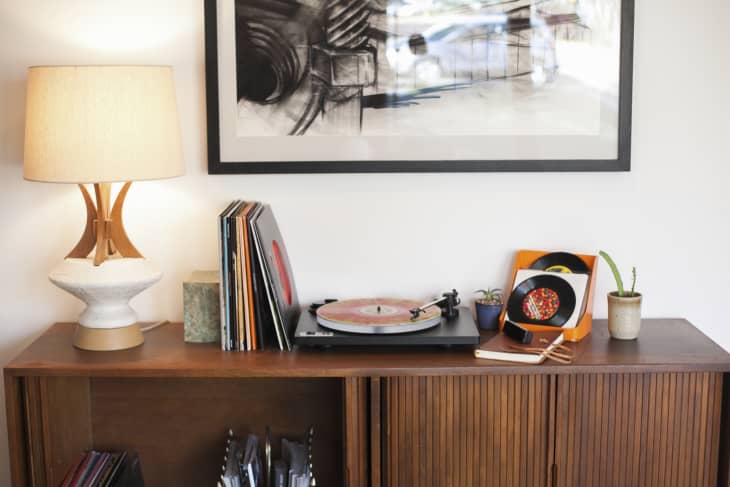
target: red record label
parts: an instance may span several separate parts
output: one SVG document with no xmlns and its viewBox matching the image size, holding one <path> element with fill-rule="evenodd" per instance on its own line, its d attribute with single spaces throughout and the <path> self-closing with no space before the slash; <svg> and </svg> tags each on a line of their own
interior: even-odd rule
<svg viewBox="0 0 730 487">
<path fill-rule="evenodd" d="M 531 319 L 538 320 L 548 320 L 556 314 L 560 306 L 560 300 L 558 295 L 554 290 L 547 288 L 540 288 L 530 291 L 524 298 L 522 304 L 522 310 L 525 315 Z"/>
<path fill-rule="evenodd" d="M 285 265 L 283 255 L 276 240 L 272 240 L 272 247 L 275 266 L 280 279 L 287 305 L 292 305 L 292 289 Z"/>
</svg>

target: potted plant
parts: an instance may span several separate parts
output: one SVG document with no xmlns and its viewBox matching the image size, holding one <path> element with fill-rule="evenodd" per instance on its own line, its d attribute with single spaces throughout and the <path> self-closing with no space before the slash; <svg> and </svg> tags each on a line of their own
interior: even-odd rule
<svg viewBox="0 0 730 487">
<path fill-rule="evenodd" d="M 635 291 L 636 279 L 636 268 L 632 267 L 632 283 L 630 291 L 626 291 L 623 285 L 623 281 L 615 263 L 611 257 L 604 251 L 600 251 L 599 254 L 606 262 L 611 269 L 617 285 L 617 290 L 608 293 L 607 297 L 608 301 L 608 326 L 609 332 L 612 338 L 624 340 L 629 340 L 636 339 L 639 333 L 641 322 L 641 307 L 642 295 Z"/>
<path fill-rule="evenodd" d="M 475 309 L 477 318 L 477 322 L 480 328 L 484 330 L 495 330 L 498 328 L 499 318 L 503 305 L 503 293 L 501 289 L 497 288 L 487 288 L 486 290 L 482 289 L 474 291 L 482 296 L 475 301 Z"/>
</svg>

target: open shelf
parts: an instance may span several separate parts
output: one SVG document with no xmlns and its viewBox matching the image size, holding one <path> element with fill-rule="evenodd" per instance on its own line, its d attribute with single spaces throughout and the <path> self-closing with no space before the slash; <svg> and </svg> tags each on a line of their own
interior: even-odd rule
<svg viewBox="0 0 730 487">
<path fill-rule="evenodd" d="M 281 457 L 281 437 L 302 442 L 310 424 L 315 428 L 313 448 L 314 471 L 319 485 L 343 485 L 345 441 L 345 380 L 334 378 L 219 378 L 207 379 L 178 377 L 162 378 L 58 377 L 31 378 L 23 383 L 21 395 L 25 411 L 25 449 L 31 463 L 29 470 L 33 485 L 59 485 L 65 474 L 86 449 L 111 450 L 133 450 L 138 452 L 146 485 L 188 486 L 213 485 L 220 476 L 228 428 L 244 438 L 249 433 L 257 434 L 263 447 L 265 425 L 270 425 L 272 436 L 272 461 Z"/>
<path fill-rule="evenodd" d="M 145 480 L 148 485 L 212 485 L 220 475 L 226 435 L 229 426 L 237 435 L 245 437 L 250 432 L 258 435 L 262 446 L 266 424 L 270 425 L 272 434 L 272 459 L 280 458 L 280 442 L 282 437 L 301 441 L 309 425 L 315 426 L 314 450 L 315 472 L 320 485 L 342 485 L 342 384 L 338 379 L 303 379 L 294 381 L 285 379 L 121 379 L 99 378 L 91 380 L 91 429 L 93 446 L 98 449 L 135 449 L 139 454 Z"/>
</svg>

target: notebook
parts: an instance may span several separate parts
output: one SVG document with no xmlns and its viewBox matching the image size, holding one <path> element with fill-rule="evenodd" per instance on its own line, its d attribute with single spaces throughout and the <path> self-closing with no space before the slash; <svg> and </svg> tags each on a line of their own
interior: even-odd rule
<svg viewBox="0 0 730 487">
<path fill-rule="evenodd" d="M 564 336 L 559 330 L 554 332 L 533 332 L 533 336 L 532 341 L 528 344 L 521 344 L 501 333 L 496 335 L 478 348 L 474 350 L 475 358 L 481 358 L 495 360 L 515 362 L 530 364 L 539 364 L 545 361 L 546 357 L 546 353 L 538 354 L 511 352 L 506 350 L 511 345 L 529 347 L 536 347 L 545 348 L 551 350 L 564 342 Z M 548 340 L 549 344 L 541 343 L 540 339 L 544 339 Z"/>
</svg>

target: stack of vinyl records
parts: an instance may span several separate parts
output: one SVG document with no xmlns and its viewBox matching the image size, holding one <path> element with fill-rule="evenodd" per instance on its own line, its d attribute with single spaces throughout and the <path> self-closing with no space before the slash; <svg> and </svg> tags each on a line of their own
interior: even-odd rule
<svg viewBox="0 0 730 487">
<path fill-rule="evenodd" d="M 277 460 L 272 463 L 270 434 L 270 430 L 267 425 L 265 440 L 263 445 L 264 453 L 262 462 L 259 452 L 259 441 L 257 435 L 249 434 L 245 441 L 237 437 L 229 430 L 223 462 L 222 471 L 217 487 L 313 487 L 317 486 L 313 468 L 313 445 L 314 427 L 310 427 L 305 435 L 305 442 L 291 441 L 285 438 L 281 438 L 281 446 L 282 458 Z"/>
<path fill-rule="evenodd" d="M 66 475 L 60 487 L 144 487 L 140 464 L 138 457 L 135 452 L 104 452 L 92 450 L 86 452 Z"/>
<path fill-rule="evenodd" d="M 262 465 L 258 453 L 258 439 L 254 434 L 249 434 L 245 442 L 233 436 L 230 431 L 226 449 L 226 454 L 224 458 L 223 472 L 218 486 L 223 487 L 264 487 Z"/>
<path fill-rule="evenodd" d="M 221 318 L 221 333 L 222 349 L 229 351 L 248 351 L 272 348 L 289 351 L 292 346 L 292 334 L 297 322 L 299 311 L 297 295 L 289 260 L 283 240 L 270 206 L 259 202 L 235 200 L 219 215 L 219 230 Z"/>
</svg>

